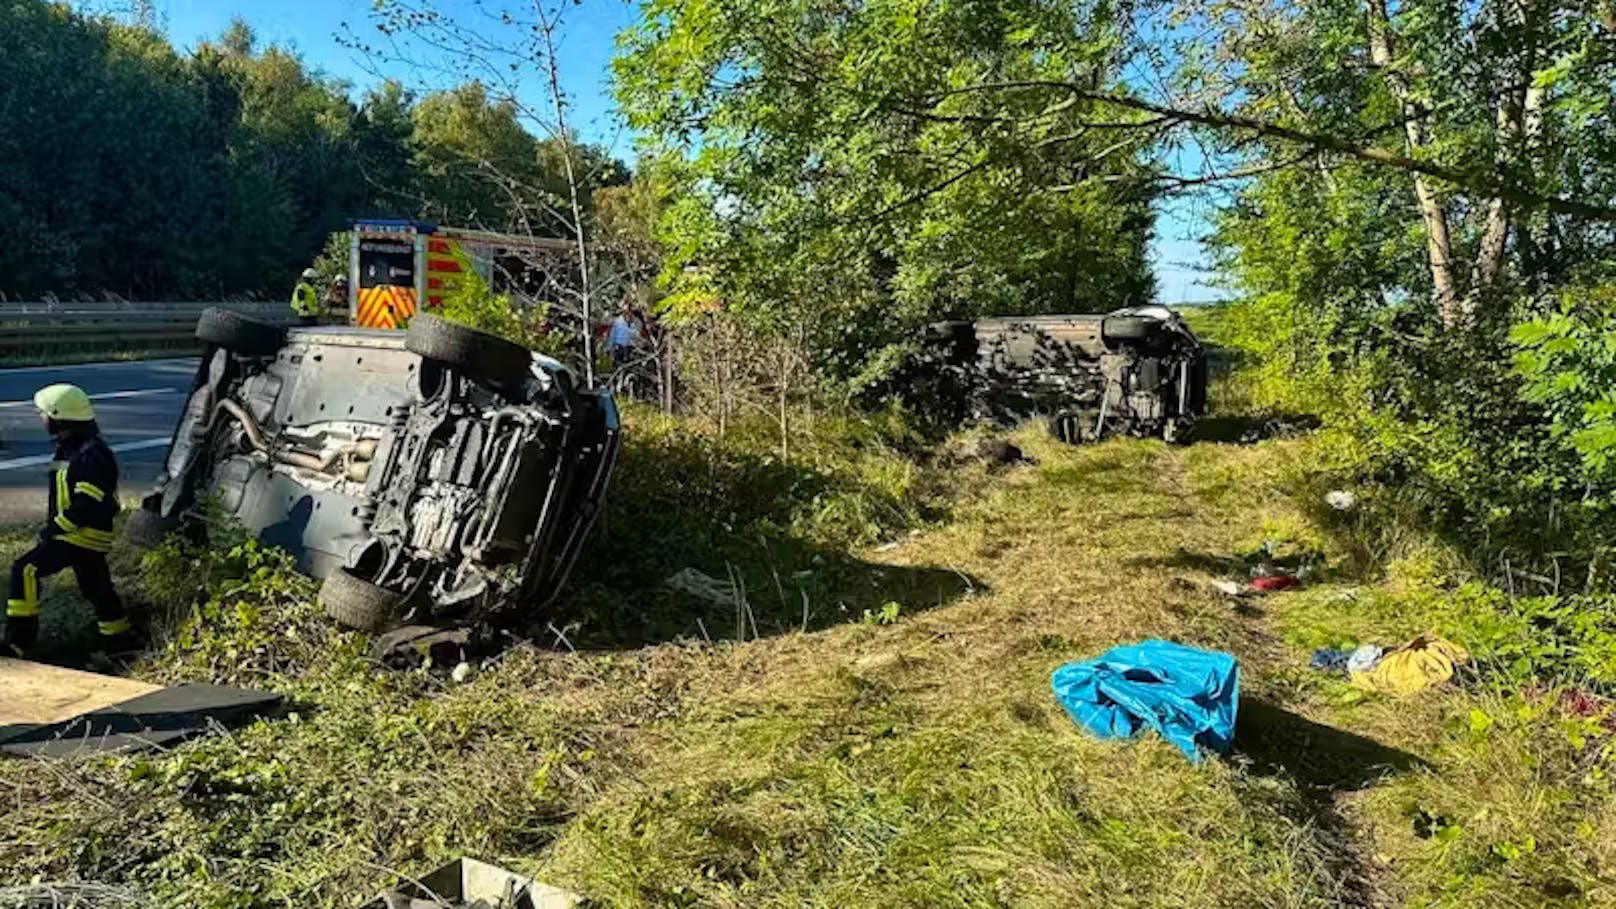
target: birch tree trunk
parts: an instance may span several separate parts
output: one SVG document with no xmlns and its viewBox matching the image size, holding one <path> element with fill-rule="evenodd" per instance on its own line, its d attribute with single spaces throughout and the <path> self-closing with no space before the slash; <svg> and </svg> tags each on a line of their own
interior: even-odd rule
<svg viewBox="0 0 1616 909">
<path fill-rule="evenodd" d="M 1470 301 L 1461 298 L 1456 275 L 1448 216 L 1426 176 L 1415 172 L 1413 179 L 1417 204 L 1426 229 L 1428 259 L 1439 316 L 1444 328 L 1451 330 L 1463 328 L 1469 323 L 1471 315 L 1466 308 Z M 1410 155 L 1417 155 L 1427 143 L 1427 132 L 1423 112 L 1412 98 L 1408 78 L 1396 69 L 1391 24 L 1386 0 L 1367 0 L 1368 30 L 1371 60 L 1384 75 L 1390 90 L 1401 109 L 1407 146 Z"/>
<path fill-rule="evenodd" d="M 1500 94 L 1496 119 L 1496 147 L 1495 162 L 1502 176 L 1513 165 L 1524 165 L 1529 162 L 1541 131 L 1544 90 L 1532 80 L 1537 58 L 1533 27 L 1534 0 L 1503 0 L 1501 17 L 1506 25 L 1528 42 L 1523 49 L 1521 64 L 1508 78 L 1515 84 Z M 1483 298 L 1496 285 L 1505 258 L 1513 213 L 1510 205 L 1502 198 L 1494 198 L 1489 203 L 1486 222 L 1472 271 L 1465 309 L 1474 314 Z"/>
</svg>

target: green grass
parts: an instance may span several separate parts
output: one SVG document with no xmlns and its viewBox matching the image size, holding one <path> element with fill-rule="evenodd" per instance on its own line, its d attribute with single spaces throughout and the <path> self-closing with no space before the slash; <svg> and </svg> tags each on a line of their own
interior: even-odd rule
<svg viewBox="0 0 1616 909">
<path fill-rule="evenodd" d="M 1305 669 L 1311 647 L 1370 638 L 1392 642 L 1430 627 L 1461 634 L 1481 605 L 1410 541 L 1396 564 L 1372 563 L 1298 491 L 1314 457 L 1307 438 L 1179 448 L 1132 440 L 1074 449 L 1027 432 L 1016 438 L 1039 464 L 1002 470 L 952 460 L 885 424 L 837 419 L 814 424 L 789 460 L 777 457 L 767 426 L 726 436 L 636 413 L 618 484 L 566 615 L 556 617 L 580 652 L 550 647 L 553 635 L 510 651 L 463 686 L 427 673 L 384 673 L 366 664 L 362 637 L 331 629 L 309 604 L 311 588 L 275 554 L 225 539 L 203 551 L 165 550 L 124 571 L 128 586 L 171 634 L 138 673 L 160 681 L 213 680 L 273 687 L 293 700 L 292 715 L 161 753 L 55 765 L 0 763 L 0 883 L 89 880 L 130 887 L 166 906 L 350 906 L 390 882 L 467 853 L 541 876 L 611 906 L 1616 906 L 1616 818 L 1610 738 L 1507 685 L 1485 660 L 1478 675 L 1404 701 L 1370 697 Z M 1237 754 L 1193 766 L 1162 741 L 1100 742 L 1079 731 L 1052 700 L 1047 675 L 1060 663 L 1153 635 L 1232 651 L 1242 659 L 1245 700 Z M 1302 592 L 1233 604 L 1204 585 L 1266 541 L 1326 558 L 1322 582 Z M 712 605 L 664 589 L 661 580 L 683 566 L 745 581 L 748 606 Z M 63 641 L 87 618 L 57 586 L 46 606 Z"/>
</svg>

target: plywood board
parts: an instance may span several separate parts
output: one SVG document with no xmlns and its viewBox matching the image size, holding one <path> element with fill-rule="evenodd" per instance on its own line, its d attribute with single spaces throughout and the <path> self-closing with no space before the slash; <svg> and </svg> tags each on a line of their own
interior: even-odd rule
<svg viewBox="0 0 1616 909">
<path fill-rule="evenodd" d="M 62 722 L 82 714 L 100 710 L 160 690 L 159 686 L 128 679 L 102 675 L 9 658 L 0 658 L 0 726 L 12 724 L 46 724 Z"/>
</svg>

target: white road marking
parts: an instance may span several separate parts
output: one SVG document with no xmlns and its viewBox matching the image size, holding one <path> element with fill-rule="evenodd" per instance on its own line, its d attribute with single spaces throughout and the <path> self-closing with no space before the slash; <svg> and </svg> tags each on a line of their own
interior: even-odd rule
<svg viewBox="0 0 1616 909">
<path fill-rule="evenodd" d="M 149 449 L 168 445 L 171 439 L 169 435 L 109 445 L 110 450 L 115 453 Z M 48 465 L 54 458 L 53 453 L 15 458 L 0 461 L 0 470 L 6 470 Z"/>
<path fill-rule="evenodd" d="M 0 369 L 0 380 L 7 376 L 39 372 L 73 372 L 90 369 L 99 369 L 120 367 L 125 368 L 137 368 L 149 366 L 187 365 L 194 367 L 198 362 L 197 358 L 169 358 L 167 359 L 108 361 L 98 363 L 30 366 Z"/>
<path fill-rule="evenodd" d="M 167 388 L 132 390 L 101 393 L 90 395 L 90 400 L 120 399 L 169 394 L 184 393 L 184 388 Z M 0 409 L 33 406 L 32 400 L 14 400 L 12 401 L 0 401 Z"/>
</svg>

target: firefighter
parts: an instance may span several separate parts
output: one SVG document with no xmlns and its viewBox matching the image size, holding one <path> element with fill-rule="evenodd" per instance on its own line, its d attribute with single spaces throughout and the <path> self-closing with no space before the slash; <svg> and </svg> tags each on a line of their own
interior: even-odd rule
<svg viewBox="0 0 1616 909">
<path fill-rule="evenodd" d="M 319 309 L 319 295 L 314 286 L 319 274 L 312 268 L 307 268 L 302 272 L 301 279 L 294 288 L 291 300 L 291 310 L 301 325 L 312 325 L 317 323 Z"/>
<path fill-rule="evenodd" d="M 120 509 L 117 486 L 118 470 L 114 455 L 100 436 L 90 399 L 81 388 L 68 384 L 54 384 L 38 390 L 33 400 L 55 445 L 47 498 L 49 519 L 34 548 L 16 560 L 12 567 L 4 633 L 0 637 L 0 650 L 19 657 L 32 647 L 37 636 L 41 580 L 68 568 L 73 568 L 80 589 L 96 613 L 103 651 L 110 654 L 134 650 L 135 641 L 127 614 L 112 582 L 106 555 L 112 544 L 113 519 Z"/>
<path fill-rule="evenodd" d="M 333 317 L 346 316 L 349 308 L 349 284 L 346 275 L 337 275 L 328 286 L 324 303 L 327 317 Z"/>
</svg>

